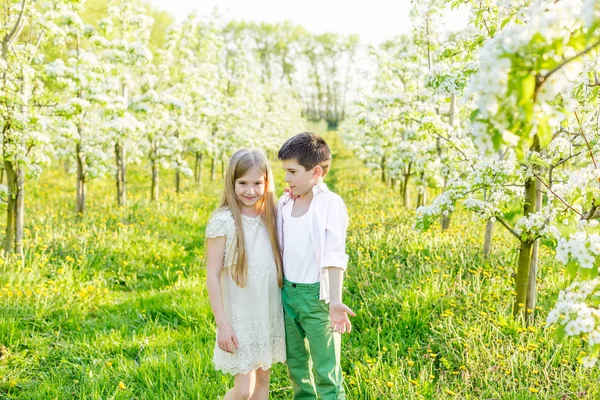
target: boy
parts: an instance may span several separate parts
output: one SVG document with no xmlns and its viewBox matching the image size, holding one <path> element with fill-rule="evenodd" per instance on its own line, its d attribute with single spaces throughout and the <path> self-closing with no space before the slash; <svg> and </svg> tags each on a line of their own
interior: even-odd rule
<svg viewBox="0 0 600 400">
<path fill-rule="evenodd" d="M 331 152 L 325 141 L 318 135 L 305 132 L 296 135 L 287 140 L 277 154 L 286 172 L 285 180 L 289 185 L 290 192 L 283 195 L 278 204 L 278 234 L 283 253 L 284 285 L 282 292 L 286 338 L 287 363 L 295 400 L 317 399 L 317 392 L 323 400 L 345 399 L 340 361 L 341 334 L 352 331 L 348 315 L 355 316 L 354 312 L 342 302 L 343 275 L 349 258 L 345 253 L 345 243 L 348 218 L 346 207 L 340 196 L 330 191 L 323 181 L 331 166 Z"/>
</svg>

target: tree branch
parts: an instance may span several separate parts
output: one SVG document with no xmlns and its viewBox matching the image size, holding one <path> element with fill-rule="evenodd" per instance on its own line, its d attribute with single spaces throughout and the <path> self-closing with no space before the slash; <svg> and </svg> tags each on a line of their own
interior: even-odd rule
<svg viewBox="0 0 600 400">
<path fill-rule="evenodd" d="M 600 45 L 600 40 L 579 53 L 572 57 L 564 60 L 553 69 L 546 74 L 542 76 L 536 76 L 536 88 L 535 92 L 534 97 L 535 98 L 539 89 L 547 79 L 555 73 L 561 68 L 572 61 L 585 54 L 589 52 L 597 46 Z"/>
<path fill-rule="evenodd" d="M 592 149 L 586 137 L 582 128 L 582 126 L 576 111 L 575 110 L 574 114 L 578 122 L 581 134 L 583 137 L 588 148 L 590 156 L 594 165 L 595 169 L 598 169 L 594 156 Z"/>
<path fill-rule="evenodd" d="M 4 39 L 3 42 L 3 46 L 7 46 L 8 47 L 11 43 L 11 42 L 17 35 L 18 30 L 20 33 L 22 19 L 26 6 L 26 4 L 27 0 L 22 0 L 22 4 L 20 13 L 16 23 L 15 24 L 12 29 Z"/>
<path fill-rule="evenodd" d="M 573 158 L 578 156 L 582 153 L 580 152 L 577 153 L 572 155 L 566 158 L 560 160 L 555 164 L 551 166 L 554 168 L 555 168 L 559 166 Z"/>
<path fill-rule="evenodd" d="M 559 196 L 541 179 L 539 175 L 534 172 L 533 173 L 533 174 L 548 190 L 555 197 L 561 201 L 567 208 L 571 210 L 577 214 L 583 219 L 583 215 L 572 207 L 567 203 Z"/>
<path fill-rule="evenodd" d="M 521 238 L 519 234 L 511 227 L 508 224 L 504 219 L 498 216 L 496 216 L 496 220 L 500 222 L 506 229 L 518 239 L 521 240 Z"/>
</svg>

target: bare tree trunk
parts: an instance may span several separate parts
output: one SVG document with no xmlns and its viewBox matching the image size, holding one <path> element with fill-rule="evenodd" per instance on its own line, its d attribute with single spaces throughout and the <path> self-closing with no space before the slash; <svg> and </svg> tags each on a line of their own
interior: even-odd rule
<svg viewBox="0 0 600 400">
<path fill-rule="evenodd" d="M 385 183 L 386 181 L 386 158 L 384 155 L 381 160 L 381 165 L 380 163 L 381 169 L 381 181 Z"/>
<path fill-rule="evenodd" d="M 178 168 L 175 173 L 175 181 L 176 193 L 180 193 L 180 189 L 181 181 L 180 172 L 179 168 Z"/>
<path fill-rule="evenodd" d="M 15 220 L 16 218 L 15 235 L 15 252 L 23 258 L 23 250 L 22 245 L 24 222 L 24 214 L 25 210 L 24 205 L 25 194 L 24 190 L 25 176 L 25 172 L 23 168 L 18 168 L 16 176 L 17 178 L 17 186 L 16 209 L 16 213 Z"/>
<path fill-rule="evenodd" d="M 408 170 L 405 174 L 404 177 L 403 188 L 402 186 L 403 192 L 403 202 L 405 207 L 408 208 L 410 207 L 410 198 L 409 187 L 410 171 L 411 167 L 409 164 Z"/>
<path fill-rule="evenodd" d="M 494 222 L 490 221 L 489 219 L 486 223 L 486 227 L 485 232 L 483 250 L 483 254 L 485 258 L 489 258 L 491 253 L 491 246 L 493 234 Z"/>
<path fill-rule="evenodd" d="M 215 177 L 216 171 L 216 161 L 214 157 L 212 158 L 211 159 L 211 181 L 214 181 L 216 176 Z"/>
<path fill-rule="evenodd" d="M 158 201 L 159 195 L 159 165 L 157 161 L 155 156 L 154 156 L 151 161 L 152 176 L 151 193 L 151 200 L 156 201 Z"/>
<path fill-rule="evenodd" d="M 13 253 L 15 249 L 16 217 L 16 212 L 17 204 L 16 200 L 17 196 L 17 183 L 16 174 L 13 168 L 13 164 L 9 161 L 4 162 L 7 178 L 8 193 L 7 206 L 7 219 L 6 232 L 4 242 L 4 250 L 8 253 Z"/>
<path fill-rule="evenodd" d="M 451 94 L 450 100 L 449 115 L 449 124 L 452 128 L 455 124 L 456 108 L 456 104 L 457 100 L 455 94 Z M 449 210 L 448 213 L 442 216 L 441 225 L 442 230 L 446 230 L 450 228 L 451 213 Z M 444 178 L 444 192 L 446 189 L 448 181 L 448 177 L 446 175 Z M 441 154 L 441 148 L 440 151 Z"/>
<path fill-rule="evenodd" d="M 527 323 L 532 324 L 535 316 L 536 298 L 536 285 L 538 261 L 538 255 L 540 238 L 533 243 L 530 268 L 527 291 L 526 304 L 526 308 L 532 312 L 527 312 Z M 540 180 L 536 178 L 536 189 L 535 212 L 540 212 L 542 209 L 542 192 L 543 188 Z"/>
<path fill-rule="evenodd" d="M 531 262 L 532 244 L 528 241 L 521 241 L 520 246 L 516 281 L 515 286 L 516 297 L 513 309 L 513 315 L 518 316 L 521 312 L 526 322 L 526 308 Z M 524 216 L 527 217 L 535 211 L 536 195 L 536 179 L 529 178 L 525 183 L 524 200 Z"/>
<path fill-rule="evenodd" d="M 118 142 L 115 145 L 115 151 L 117 171 L 116 172 L 117 197 L 117 201 L 119 206 L 125 206 L 126 204 L 126 153 L 124 145 Z"/>
<path fill-rule="evenodd" d="M 221 178 L 223 179 L 225 175 L 225 163 L 222 159 L 221 164 Z"/>
<path fill-rule="evenodd" d="M 198 152 L 196 153 L 195 168 L 195 183 L 199 185 L 201 183 L 202 171 L 202 161 L 203 157 L 202 153 Z"/>
<path fill-rule="evenodd" d="M 85 211 L 86 193 L 86 183 L 84 171 L 84 162 L 81 150 L 81 145 L 79 141 L 76 145 L 77 174 L 76 197 L 76 211 L 78 221 L 82 217 Z"/>
<path fill-rule="evenodd" d="M 124 139 L 123 141 L 117 140 L 117 142 L 115 145 L 115 149 L 117 169 L 116 175 L 117 191 L 117 201 L 119 206 L 125 206 L 127 202 L 126 189 L 126 152 Z M 126 101 L 128 97 L 128 91 L 127 87 L 123 81 L 122 86 L 122 94 Z"/>
<path fill-rule="evenodd" d="M 7 217 L 6 234 L 4 242 L 4 248 L 7 253 L 11 253 L 15 252 L 23 257 L 22 243 L 24 216 L 24 186 L 25 176 L 24 169 L 17 164 L 15 165 L 10 161 L 4 160 L 4 169 L 6 170 L 7 184 L 9 191 L 8 196 Z M 18 17 L 13 27 L 8 27 L 6 36 L 0 38 L 0 42 L 2 46 L 2 59 L 8 63 L 8 51 L 13 42 L 18 38 L 22 31 L 25 24 L 23 17 L 26 9 L 30 6 L 26 0 L 22 0 L 20 12 Z M 21 112 L 26 115 L 27 109 L 29 90 L 27 86 L 27 81 L 21 82 L 21 92 L 23 99 L 23 103 L 21 107 Z M 3 132 L 3 150 L 7 149 L 7 136 L 10 135 L 10 120 L 4 121 Z M 2 73 L 2 78 L 6 81 L 6 73 Z M 6 151 L 3 151 L 3 157 L 7 156 Z"/>
<path fill-rule="evenodd" d="M 417 207 L 424 206 L 426 205 L 427 199 L 427 192 L 425 187 L 423 187 L 422 190 L 419 191 L 418 196 L 417 203 Z M 423 181 L 424 177 L 424 173 L 425 172 L 421 173 L 421 181 Z"/>
</svg>

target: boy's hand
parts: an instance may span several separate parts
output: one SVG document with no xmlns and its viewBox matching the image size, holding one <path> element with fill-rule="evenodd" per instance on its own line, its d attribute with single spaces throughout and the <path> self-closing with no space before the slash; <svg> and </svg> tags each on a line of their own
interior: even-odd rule
<svg viewBox="0 0 600 400">
<path fill-rule="evenodd" d="M 291 190 L 288 188 L 284 188 L 284 192 L 289 194 L 290 198 L 292 198 L 292 200 L 296 200 L 296 199 L 301 196 L 297 195 L 294 195 L 293 190 Z"/>
<path fill-rule="evenodd" d="M 224 351 L 234 354 L 238 347 L 239 343 L 234 331 L 230 325 L 224 325 L 226 326 L 219 327 L 218 331 L 217 340 L 219 348 Z"/>
<path fill-rule="evenodd" d="M 329 306 L 330 318 L 331 322 L 331 326 L 334 332 L 339 332 L 340 334 L 349 333 L 351 332 L 352 326 L 350 321 L 347 315 L 353 316 L 357 316 L 349 307 L 344 304 L 340 302 L 331 302 Z"/>
</svg>

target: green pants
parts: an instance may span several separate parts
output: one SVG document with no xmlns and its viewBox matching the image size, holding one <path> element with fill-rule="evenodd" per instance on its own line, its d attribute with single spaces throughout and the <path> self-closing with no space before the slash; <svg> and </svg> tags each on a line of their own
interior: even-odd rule
<svg viewBox="0 0 600 400">
<path fill-rule="evenodd" d="M 330 326 L 329 307 L 324 301 L 319 300 L 320 284 L 303 284 L 290 282 L 286 280 L 282 292 L 285 326 L 287 363 L 295 400 L 312 400 L 317 399 L 317 392 L 322 400 L 345 400 L 345 396 L 342 373 L 340 363 L 340 352 L 341 338 L 339 333 L 333 333 Z"/>
</svg>

